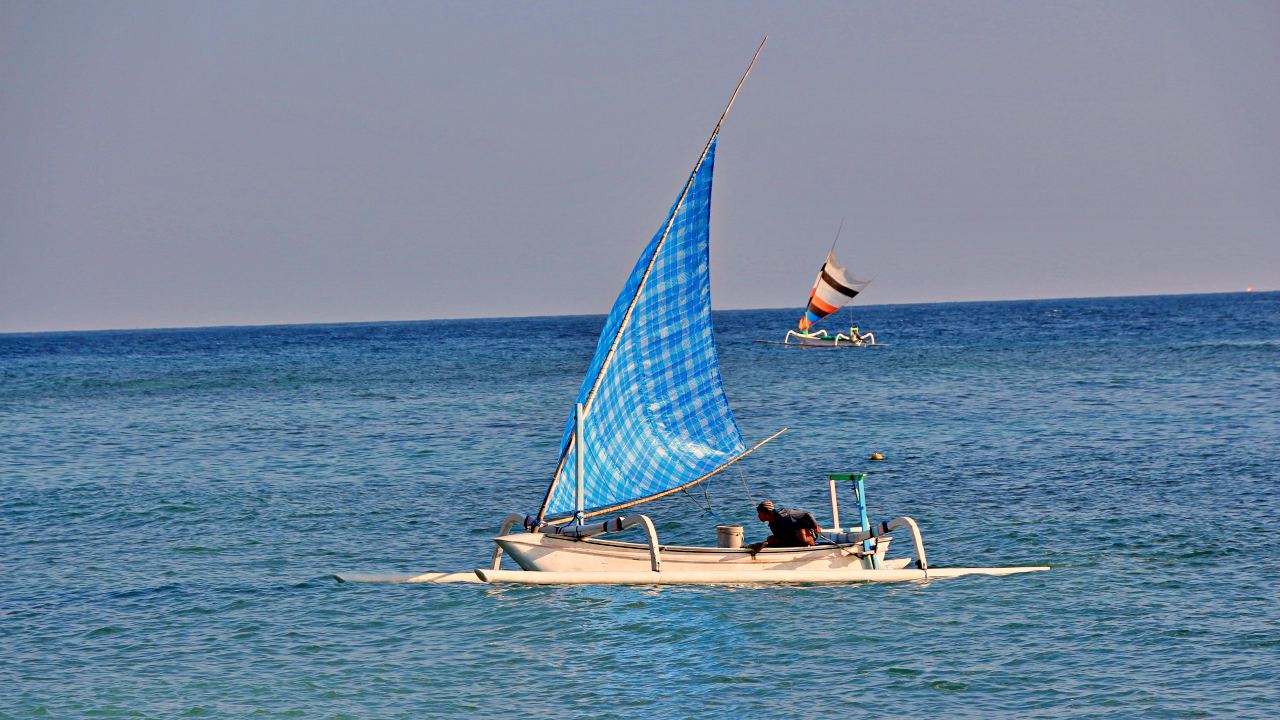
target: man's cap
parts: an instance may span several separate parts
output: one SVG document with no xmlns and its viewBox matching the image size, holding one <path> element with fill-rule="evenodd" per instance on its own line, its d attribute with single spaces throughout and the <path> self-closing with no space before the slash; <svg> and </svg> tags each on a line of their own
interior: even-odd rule
<svg viewBox="0 0 1280 720">
<path fill-rule="evenodd" d="M 771 513 L 775 511 L 775 504 L 770 500 L 764 500 L 757 505 L 757 512 L 767 512 Z"/>
</svg>

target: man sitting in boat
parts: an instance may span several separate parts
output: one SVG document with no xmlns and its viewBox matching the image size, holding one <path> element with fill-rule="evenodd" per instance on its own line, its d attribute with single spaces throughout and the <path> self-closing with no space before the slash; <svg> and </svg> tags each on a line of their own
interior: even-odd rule
<svg viewBox="0 0 1280 720">
<path fill-rule="evenodd" d="M 860 345 L 875 345 L 875 337 L 873 333 L 869 331 L 866 333 L 861 333 L 859 327 L 855 326 L 850 328 L 850 339 Z"/>
<path fill-rule="evenodd" d="M 816 535 L 822 531 L 812 514 L 806 511 L 795 509 L 778 509 L 772 501 L 766 500 L 757 505 L 758 520 L 768 523 L 772 534 L 759 546 L 780 547 L 803 547 L 816 545 Z"/>
</svg>

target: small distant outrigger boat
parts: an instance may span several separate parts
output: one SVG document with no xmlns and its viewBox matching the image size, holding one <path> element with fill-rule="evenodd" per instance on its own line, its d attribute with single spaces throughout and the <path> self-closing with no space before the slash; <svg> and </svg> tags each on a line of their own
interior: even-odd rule
<svg viewBox="0 0 1280 720">
<path fill-rule="evenodd" d="M 469 573 L 423 573 L 408 575 L 343 574 L 335 577 L 343 581 L 591 584 L 833 583 L 918 580 L 973 574 L 1000 575 L 1049 569 L 1045 567 L 930 568 L 917 524 L 907 516 L 873 524 L 867 518 L 863 480 L 860 474 L 829 475 L 833 526 L 822 529 L 822 544 L 804 547 L 741 547 L 742 527 L 718 526 L 716 547 L 662 545 L 653 521 L 644 514 L 622 515 L 622 511 L 687 489 L 712 477 L 784 432 L 785 428 L 747 449 L 724 393 L 712 331 L 709 266 L 709 228 L 713 169 L 718 131 L 761 50 L 762 41 L 665 221 L 641 254 L 607 318 L 562 437 L 557 464 L 537 515 L 509 514 L 502 523 L 489 566 Z M 851 481 L 858 502 L 859 524 L 841 529 L 836 488 L 841 481 Z M 915 558 L 886 558 L 892 531 L 910 532 Z M 644 542 L 618 542 L 598 536 L 641 528 Z M 521 570 L 502 569 L 502 555 L 512 557 Z M 589 525 L 589 517 L 609 518 Z"/>
<path fill-rule="evenodd" d="M 788 345 L 828 347 L 880 347 L 876 342 L 874 334 L 870 332 L 863 333 L 857 326 L 851 326 L 846 334 L 842 333 L 830 334 L 824 329 L 808 332 L 789 330 L 782 343 Z"/>
<path fill-rule="evenodd" d="M 822 329 L 813 329 L 816 324 L 849 303 L 870 284 L 870 280 L 861 280 L 850 275 L 846 269 L 836 261 L 833 244 L 813 284 L 806 309 L 798 322 L 798 328 L 787 332 L 782 343 L 806 346 L 843 347 L 866 347 L 877 346 L 873 332 L 863 332 L 856 326 L 851 326 L 847 334 L 837 333 L 833 335 Z"/>
</svg>

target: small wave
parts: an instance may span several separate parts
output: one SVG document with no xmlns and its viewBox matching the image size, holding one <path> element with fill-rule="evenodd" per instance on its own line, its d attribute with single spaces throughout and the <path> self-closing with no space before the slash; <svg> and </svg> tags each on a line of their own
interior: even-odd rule
<svg viewBox="0 0 1280 720">
<path fill-rule="evenodd" d="M 949 691 L 963 691 L 968 690 L 968 684 L 943 680 L 939 680 L 928 683 L 928 687 L 933 689 Z"/>
</svg>

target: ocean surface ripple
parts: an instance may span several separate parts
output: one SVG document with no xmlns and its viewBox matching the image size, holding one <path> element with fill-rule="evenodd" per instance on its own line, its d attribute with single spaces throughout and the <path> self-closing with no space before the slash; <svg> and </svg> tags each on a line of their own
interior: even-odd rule
<svg viewBox="0 0 1280 720">
<path fill-rule="evenodd" d="M 317 717 L 580 716 L 633 711 L 656 717 L 1022 717 L 1119 718 L 1276 717 L 1280 696 L 1280 293 L 859 307 L 856 319 L 887 345 L 876 349 L 801 350 L 753 342 L 781 339 L 796 311 L 729 311 L 715 315 L 725 388 L 749 443 L 787 425 L 791 432 L 701 488 L 648 505 L 665 541 L 712 543 L 717 523 L 736 522 L 759 539 L 751 502 L 766 497 L 828 517 L 824 471 L 866 470 L 873 516 L 911 515 L 920 522 L 933 565 L 1053 565 L 1050 573 L 901 584 L 791 587 L 578 587 L 350 585 L 332 581 L 334 571 L 468 570 L 485 564 L 503 515 L 536 511 L 554 462 L 563 425 L 603 320 L 587 317 L 0 335 L 0 554 L 9 572 L 0 585 L 0 717 Z"/>
</svg>

